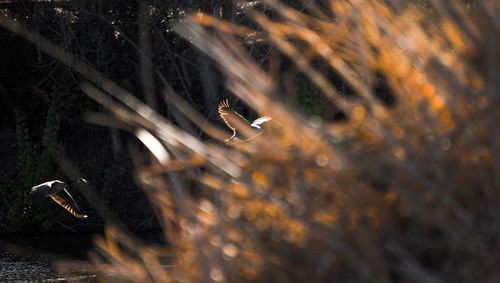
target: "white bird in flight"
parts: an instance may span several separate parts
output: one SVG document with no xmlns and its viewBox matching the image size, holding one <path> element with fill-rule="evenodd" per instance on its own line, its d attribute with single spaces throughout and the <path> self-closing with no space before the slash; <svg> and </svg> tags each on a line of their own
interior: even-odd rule
<svg viewBox="0 0 500 283">
<path fill-rule="evenodd" d="M 49 197 L 62 207 L 72 214 L 74 216 L 83 220 L 89 216 L 81 213 L 80 209 L 71 195 L 66 189 L 67 185 L 66 183 L 59 180 L 53 180 L 32 187 L 32 188 L 29 194 L 31 198 L 37 200 L 45 197 Z M 87 183 L 86 179 L 80 178 L 82 182 Z"/>
<path fill-rule="evenodd" d="M 271 120 L 271 117 L 265 116 L 259 118 L 250 123 L 236 111 L 232 110 L 227 99 L 220 102 L 218 106 L 218 111 L 221 117 L 225 123 L 233 132 L 232 136 L 224 141 L 228 144 L 235 142 L 244 142 L 249 140 L 260 134 L 264 131 L 263 127 L 265 123 Z M 242 137 L 239 132 L 244 135 Z"/>
</svg>

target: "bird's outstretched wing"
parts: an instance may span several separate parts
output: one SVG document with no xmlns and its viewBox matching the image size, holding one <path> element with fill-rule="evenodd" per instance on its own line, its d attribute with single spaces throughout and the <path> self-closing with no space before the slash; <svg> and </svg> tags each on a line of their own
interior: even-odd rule
<svg viewBox="0 0 500 283">
<path fill-rule="evenodd" d="M 81 219 L 87 218 L 87 215 L 82 214 L 78 206 L 72 197 L 66 189 L 64 189 L 64 190 L 57 194 L 53 194 L 49 196 L 58 204 L 69 212 L 74 216 Z M 65 195 L 66 198 L 65 198 L 61 195 Z"/>
<path fill-rule="evenodd" d="M 233 130 L 233 135 L 236 134 L 237 130 L 246 125 L 249 126 L 250 124 L 248 121 L 239 114 L 230 108 L 230 106 L 228 101 L 227 99 L 222 101 L 221 101 L 218 106 L 218 110 L 219 114 L 229 128 Z"/>
</svg>

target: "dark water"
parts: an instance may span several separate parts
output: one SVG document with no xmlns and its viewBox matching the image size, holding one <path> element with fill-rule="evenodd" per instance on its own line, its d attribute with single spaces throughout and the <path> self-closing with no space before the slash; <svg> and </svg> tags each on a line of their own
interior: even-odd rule
<svg viewBox="0 0 500 283">
<path fill-rule="evenodd" d="M 88 254 L 95 250 L 93 241 L 96 235 L 92 234 L 55 234 L 53 235 L 28 235 L 0 236 L 0 282 L 69 282 L 73 281 L 84 282 L 100 282 L 101 276 L 92 271 L 87 271 L 83 270 L 69 274 L 64 274 L 57 272 L 55 265 L 63 263 L 70 263 L 82 265 L 89 264 Z M 142 233 L 134 235 L 143 243 L 148 244 L 165 245 L 163 238 L 162 233 Z M 170 267 L 167 263 L 165 267 Z"/>
<path fill-rule="evenodd" d="M 89 282 L 96 281 L 96 275 L 91 272 L 80 272 L 71 275 L 58 273 L 54 267 L 54 264 L 60 262 L 69 262 L 88 263 L 88 253 L 93 249 L 93 235 L 89 234 L 59 234 L 55 235 L 41 235 L 31 236 L 27 235 L 17 236 L 2 236 L 0 239 L 0 282 L 56 282 L 81 281 Z"/>
</svg>

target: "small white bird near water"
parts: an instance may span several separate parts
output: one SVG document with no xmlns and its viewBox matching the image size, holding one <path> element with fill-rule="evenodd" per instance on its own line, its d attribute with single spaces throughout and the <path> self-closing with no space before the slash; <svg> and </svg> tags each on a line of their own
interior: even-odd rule
<svg viewBox="0 0 500 283">
<path fill-rule="evenodd" d="M 71 195 L 66 189 L 68 185 L 64 182 L 59 180 L 52 180 L 32 187 L 29 195 L 32 199 L 37 200 L 47 197 L 49 197 L 62 207 L 72 214 L 74 216 L 78 218 L 83 219 L 87 218 L 88 216 L 82 213 L 80 209 Z M 79 182 L 88 183 L 85 179 L 79 177 Z"/>
</svg>

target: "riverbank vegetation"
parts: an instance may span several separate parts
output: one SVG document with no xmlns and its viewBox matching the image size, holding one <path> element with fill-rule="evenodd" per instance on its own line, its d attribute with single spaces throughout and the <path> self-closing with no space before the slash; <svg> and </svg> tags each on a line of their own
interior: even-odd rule
<svg viewBox="0 0 500 283">
<path fill-rule="evenodd" d="M 497 74 L 500 58 L 496 42 L 500 31 L 500 6 L 489 1 L 412 1 L 321 1 L 301 4 L 275 1 L 245 1 L 246 5 L 214 6 L 212 10 L 176 10 L 179 17 L 163 30 L 146 28 L 157 18 L 157 3 L 139 4 L 139 36 L 131 41 L 137 43 L 138 61 L 122 60 L 126 74 L 135 74 L 136 84 L 121 80 L 120 67 L 111 71 L 46 38 L 7 15 L 0 16 L 0 26 L 31 42 L 37 49 L 65 65 L 75 78 L 78 96 L 91 98 L 84 120 L 126 131 L 127 146 L 112 153 L 129 158 L 135 180 L 149 201 L 169 246 L 150 247 L 135 239 L 121 215 L 94 194 L 102 181 L 99 174 L 92 188 L 78 190 L 95 210 L 95 215 L 108 221 L 103 236 L 95 240 L 99 251 L 91 255 L 99 271 L 139 282 L 215 281 L 220 282 L 442 282 L 494 282 L 498 276 L 499 194 L 500 142 L 497 123 L 500 117 Z M 221 142 L 230 135 L 217 115 L 216 104 L 226 96 L 247 117 L 266 115 L 272 117 L 270 128 L 247 142 L 227 144 Z M 56 164 L 71 180 L 86 172 L 64 144 L 49 141 L 44 144 Z M 169 65 L 153 46 L 165 31 L 178 48 Z M 198 83 L 192 78 L 182 47 L 197 57 Z M 126 31 L 116 29 L 111 35 L 124 40 L 112 44 L 132 44 L 125 40 Z M 101 145 L 113 149 L 113 138 Z M 120 190 L 118 183 L 104 190 Z"/>
</svg>

